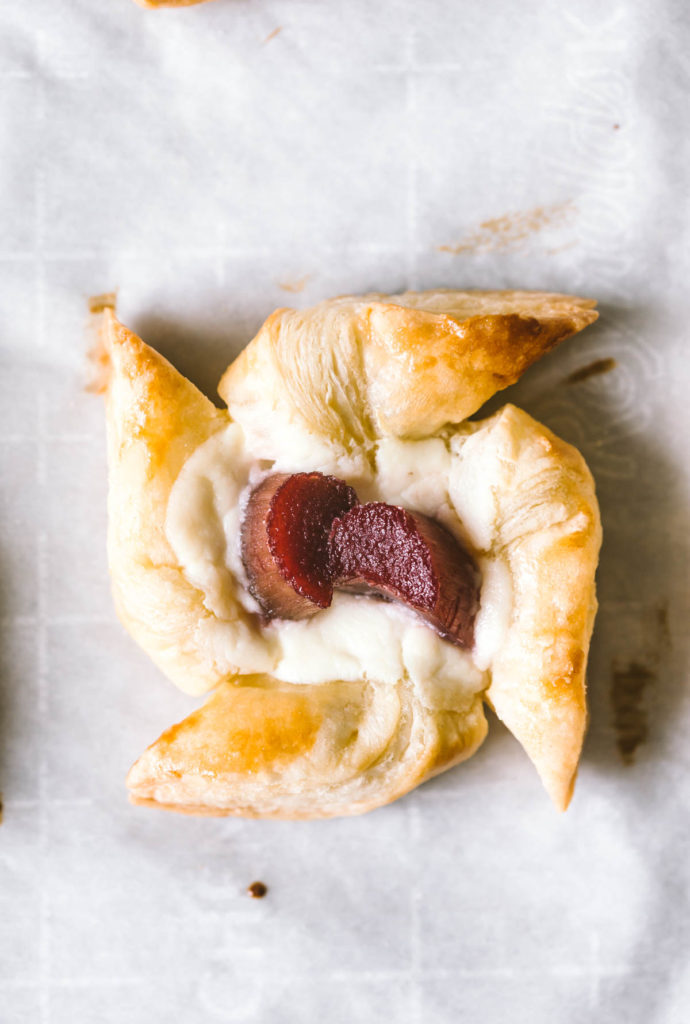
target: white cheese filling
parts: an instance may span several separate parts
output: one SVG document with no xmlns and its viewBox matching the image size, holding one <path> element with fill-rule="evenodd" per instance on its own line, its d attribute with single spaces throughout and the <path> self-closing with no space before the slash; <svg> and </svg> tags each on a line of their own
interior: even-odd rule
<svg viewBox="0 0 690 1024">
<path fill-rule="evenodd" d="M 489 683 L 488 672 L 508 628 L 512 612 L 511 582 L 507 565 L 499 558 L 486 554 L 493 531 L 492 503 L 481 491 L 481 477 L 474 482 L 478 493 L 472 499 L 474 514 L 461 522 L 452 499 L 454 461 L 462 457 L 462 428 L 448 445 L 442 438 L 417 441 L 383 440 L 376 445 L 374 469 L 365 478 L 348 476 L 341 461 L 325 463 L 320 449 L 310 465 L 303 450 L 298 464 L 259 462 L 247 448 L 242 428 L 232 422 L 196 450 L 184 465 L 170 493 L 166 522 L 167 538 L 187 578 L 203 593 L 205 605 L 215 618 L 211 638 L 214 660 L 221 670 L 240 673 L 269 672 L 281 680 L 304 684 L 366 679 L 391 684 L 408 677 L 427 705 L 461 709 Z M 248 592 L 240 551 L 240 532 L 244 505 L 251 488 L 270 469 L 292 472 L 319 470 L 341 476 L 354 486 L 361 501 L 378 500 L 405 507 L 436 518 L 474 549 L 482 575 L 480 607 L 475 626 L 475 643 L 472 651 L 463 651 L 439 636 L 406 607 L 362 596 L 336 593 L 331 607 L 304 621 L 275 620 L 262 628 L 256 603 Z"/>
</svg>

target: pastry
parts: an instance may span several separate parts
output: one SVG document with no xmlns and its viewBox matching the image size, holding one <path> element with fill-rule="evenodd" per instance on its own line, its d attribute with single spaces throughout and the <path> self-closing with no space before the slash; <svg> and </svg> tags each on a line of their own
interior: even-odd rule
<svg viewBox="0 0 690 1024">
<path fill-rule="evenodd" d="M 207 703 L 164 733 L 131 768 L 127 783 L 133 802 L 195 813 L 300 818 L 353 814 L 384 805 L 475 752 L 487 732 L 483 703 L 491 705 L 530 756 L 555 806 L 564 810 L 570 799 L 586 725 L 585 668 L 596 606 L 594 581 L 601 531 L 592 478 L 579 452 L 510 403 L 484 420 L 468 420 L 492 394 L 516 381 L 530 363 L 597 318 L 591 300 L 542 293 L 439 291 L 338 298 L 304 311 L 278 309 L 224 374 L 218 390 L 227 408 L 218 409 L 164 359 L 118 322 L 112 309 L 103 313 L 109 460 L 109 561 L 116 608 L 128 631 L 173 682 L 193 696 L 213 691 Z"/>
</svg>

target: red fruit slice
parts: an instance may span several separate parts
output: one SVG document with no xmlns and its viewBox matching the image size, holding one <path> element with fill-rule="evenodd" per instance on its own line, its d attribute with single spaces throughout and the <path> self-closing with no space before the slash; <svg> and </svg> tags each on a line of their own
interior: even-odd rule
<svg viewBox="0 0 690 1024">
<path fill-rule="evenodd" d="M 293 474 L 274 474 L 268 477 L 252 491 L 246 509 L 241 538 L 242 556 L 248 578 L 250 591 L 260 604 L 267 618 L 278 617 L 292 619 L 305 618 L 330 605 L 333 591 L 329 562 L 328 540 L 331 524 L 336 517 L 344 514 L 358 502 L 354 490 L 342 481 L 316 472 Z"/>
<path fill-rule="evenodd" d="M 474 622 L 479 605 L 479 574 L 471 556 L 445 527 L 426 516 L 384 503 L 371 503 L 357 506 L 333 521 L 329 541 L 331 570 L 335 587 L 365 592 L 372 590 L 384 596 L 403 602 L 415 610 L 443 637 L 461 647 L 468 648 L 473 644 Z"/>
</svg>

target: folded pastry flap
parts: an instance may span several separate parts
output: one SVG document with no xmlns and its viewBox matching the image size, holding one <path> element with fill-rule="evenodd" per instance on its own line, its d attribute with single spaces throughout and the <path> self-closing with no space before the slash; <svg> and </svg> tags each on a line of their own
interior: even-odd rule
<svg viewBox="0 0 690 1024">
<path fill-rule="evenodd" d="M 601 538 L 599 514 L 592 478 L 580 454 L 519 409 L 509 406 L 481 425 L 461 451 L 468 470 L 467 484 L 473 479 L 471 462 L 481 462 L 493 495 L 496 516 L 494 546 L 508 562 L 513 586 L 513 616 L 505 641 L 494 660 L 488 700 L 528 753 L 555 805 L 563 811 L 570 800 L 587 721 L 585 694 L 586 659 L 596 608 L 594 578 Z M 462 476 L 454 485 L 462 488 Z"/>
<path fill-rule="evenodd" d="M 112 514 L 112 527 L 127 546 L 137 543 L 143 558 L 155 562 L 168 563 L 172 554 L 165 538 L 164 521 L 170 490 L 184 462 L 195 449 L 228 422 L 227 413 L 218 409 L 165 359 L 117 321 L 111 310 L 104 312 L 103 341 L 109 360 L 106 395 Z"/>
<path fill-rule="evenodd" d="M 563 579 L 555 583 L 554 574 L 547 569 L 535 573 L 529 566 L 541 553 L 529 550 L 529 545 L 511 560 L 522 590 L 523 611 L 516 616 L 507 643 L 496 660 L 487 697 L 499 717 L 519 741 L 533 762 L 552 801 L 559 810 L 565 810 L 571 799 L 587 723 L 585 676 L 588 650 L 597 602 L 591 597 L 593 568 L 589 574 L 583 573 L 581 559 L 574 555 L 571 544 L 578 544 L 577 527 L 569 538 L 554 539 L 543 553 L 550 559 L 561 561 Z M 535 619 L 539 624 L 529 639 L 519 632 L 532 626 Z"/>
<path fill-rule="evenodd" d="M 311 465 L 326 463 L 333 453 L 346 455 L 356 449 L 370 445 L 376 436 L 371 422 L 362 352 L 364 341 L 355 312 L 356 302 L 348 299 L 323 303 L 306 311 L 278 310 L 269 317 L 256 336 L 224 373 L 218 389 L 232 416 L 242 425 L 253 448 L 260 457 L 293 461 L 304 451 Z"/>
<path fill-rule="evenodd" d="M 391 801 L 433 773 L 471 754 L 484 737 L 486 725 L 479 701 L 465 716 L 442 713 L 436 717 L 415 704 L 407 688 L 355 683 L 333 682 L 317 686 L 300 686 L 281 683 L 267 676 L 245 677 L 243 685 L 223 683 L 203 707 L 163 734 L 134 765 L 127 779 L 132 801 L 188 812 L 270 817 L 307 818 L 359 812 Z"/>
<path fill-rule="evenodd" d="M 302 434 L 346 452 L 381 436 L 430 437 L 447 423 L 461 423 L 497 391 L 516 381 L 528 366 L 563 339 L 585 327 L 598 317 L 590 300 L 544 293 L 439 291 L 392 296 L 376 295 L 335 299 L 305 311 L 279 310 L 271 316 L 251 343 L 226 372 L 218 389 L 234 417 L 261 440 L 266 455 L 272 445 L 280 447 L 286 435 Z"/>
<path fill-rule="evenodd" d="M 204 654 L 188 642 L 208 616 L 200 593 L 185 579 L 164 532 L 170 490 L 184 462 L 195 449 L 228 422 L 227 413 L 217 409 L 192 383 L 182 376 L 171 364 L 118 322 L 110 309 L 103 314 L 102 339 L 108 361 L 106 395 L 109 461 L 109 518 L 108 553 L 117 610 L 128 629 L 163 670 L 190 692 L 203 693 L 220 680 Z"/>
<path fill-rule="evenodd" d="M 524 311 L 489 312 L 461 319 L 460 315 L 392 305 L 372 306 L 370 310 L 370 343 L 365 350 L 370 403 L 374 410 L 378 435 L 421 438 L 434 435 L 446 425 L 461 423 L 479 409 L 492 395 L 516 382 L 529 367 L 566 337 L 580 328 L 576 318 L 566 315 L 544 316 L 537 302 L 532 306 L 525 304 Z M 588 310 L 583 326 L 597 317 Z"/>
</svg>

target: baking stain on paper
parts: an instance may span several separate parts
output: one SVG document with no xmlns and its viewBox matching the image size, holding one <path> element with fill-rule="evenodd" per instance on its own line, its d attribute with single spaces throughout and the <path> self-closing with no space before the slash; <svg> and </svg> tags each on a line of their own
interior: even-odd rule
<svg viewBox="0 0 690 1024">
<path fill-rule="evenodd" d="M 645 615 L 645 624 L 648 635 L 647 644 L 647 657 L 626 661 L 613 661 L 610 697 L 613 710 L 613 718 L 617 746 L 623 762 L 628 765 L 633 765 L 637 749 L 648 737 L 648 720 L 646 704 L 646 691 L 656 683 L 659 665 L 665 652 L 671 647 L 672 640 L 668 618 L 668 601 L 662 601 L 654 608 L 652 617 Z"/>
<path fill-rule="evenodd" d="M 278 35 L 282 30 L 283 26 L 279 26 L 268 34 L 263 41 L 262 45 L 266 44 L 278 36 Z"/>
<path fill-rule="evenodd" d="M 655 681 L 655 673 L 646 666 L 635 661 L 623 666 L 614 664 L 613 669 L 611 696 L 613 708 L 617 747 L 624 763 L 632 764 L 638 747 L 647 739 L 648 733 L 647 713 L 644 700 L 646 688 Z"/>
<path fill-rule="evenodd" d="M 532 236 L 547 228 L 558 226 L 574 213 L 574 204 L 570 200 L 556 205 L 536 207 L 530 210 L 510 213 L 481 222 L 478 227 L 458 243 L 438 246 L 438 251 L 458 255 L 468 252 L 478 253 L 517 249 Z"/>
<path fill-rule="evenodd" d="M 308 274 L 301 278 L 291 281 L 286 281 L 278 282 L 278 286 L 284 291 L 295 294 L 302 292 L 311 278 L 312 275 Z"/>
<path fill-rule="evenodd" d="M 565 378 L 564 384 L 570 385 L 582 382 L 592 377 L 604 374 L 609 372 L 617 367 L 617 361 L 612 358 L 601 358 L 586 365 L 575 371 Z"/>
<path fill-rule="evenodd" d="M 658 649 L 660 650 L 670 648 L 672 643 L 671 634 L 668 616 L 668 602 L 663 602 L 656 608 L 656 621 Z"/>
</svg>

